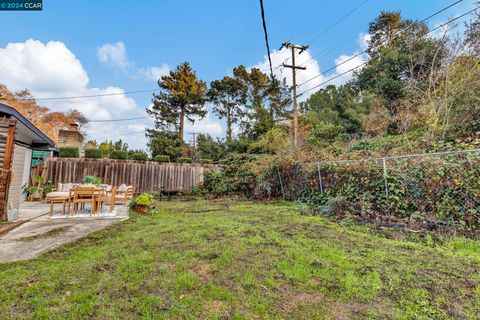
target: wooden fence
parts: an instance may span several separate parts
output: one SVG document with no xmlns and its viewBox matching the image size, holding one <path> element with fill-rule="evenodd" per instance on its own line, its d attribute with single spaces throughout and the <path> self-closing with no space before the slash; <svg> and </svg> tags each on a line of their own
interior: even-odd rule
<svg viewBox="0 0 480 320">
<path fill-rule="evenodd" d="M 100 159 L 66 158 L 49 158 L 44 162 L 47 168 L 45 176 L 46 180 L 55 184 L 72 182 L 77 183 L 81 182 L 84 176 L 89 175 L 101 178 L 103 183 L 117 186 L 123 183 L 135 186 L 137 192 L 157 192 L 160 188 L 164 189 L 180 190 L 184 191 L 202 183 L 204 179 L 204 172 L 211 170 L 218 170 L 219 166 L 213 165 L 190 164 L 178 163 L 160 163 L 148 161 Z"/>
</svg>

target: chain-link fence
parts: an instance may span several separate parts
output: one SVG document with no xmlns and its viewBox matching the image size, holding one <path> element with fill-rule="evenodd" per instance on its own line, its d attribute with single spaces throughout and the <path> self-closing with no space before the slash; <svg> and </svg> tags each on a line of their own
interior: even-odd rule
<svg viewBox="0 0 480 320">
<path fill-rule="evenodd" d="M 357 160 L 343 160 L 304 164 L 297 163 L 284 167 L 277 168 L 276 172 L 272 172 L 272 177 L 277 176 L 274 184 L 277 189 L 276 193 L 287 200 L 301 200 L 308 201 L 324 210 L 334 214 L 350 213 L 375 219 L 402 218 L 420 218 L 424 221 L 439 222 L 477 228 L 480 223 L 480 149 L 474 150 L 409 155 L 394 157 L 372 158 Z"/>
</svg>

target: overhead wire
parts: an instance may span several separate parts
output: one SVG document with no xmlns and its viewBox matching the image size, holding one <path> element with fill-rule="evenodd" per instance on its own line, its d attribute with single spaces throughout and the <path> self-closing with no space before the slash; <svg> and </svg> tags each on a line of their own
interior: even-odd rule
<svg viewBox="0 0 480 320">
<path fill-rule="evenodd" d="M 90 123 L 99 123 L 116 122 L 129 121 L 150 118 L 149 116 L 144 116 L 140 117 L 125 118 L 115 119 L 106 119 L 104 120 L 100 119 L 96 119 L 92 120 L 88 119 L 86 120 Z"/>
<path fill-rule="evenodd" d="M 38 101 L 55 100 L 68 100 L 73 99 L 90 98 L 108 96 L 125 95 L 141 93 L 149 92 L 153 93 L 153 92 L 158 89 L 147 89 L 143 90 L 128 91 L 120 92 L 107 93 L 99 94 L 82 95 L 74 96 L 69 96 L 51 97 L 29 98 L 20 98 L 16 100 L 23 101 L 27 101 L 34 100 Z"/>
<path fill-rule="evenodd" d="M 317 40 L 323 35 L 325 34 L 339 24 L 356 11 L 369 1 L 370 0 L 363 0 L 361 3 L 356 6 L 335 22 L 334 23 L 330 25 L 318 34 L 310 41 L 306 44 L 310 46 L 311 44 Z"/>
<path fill-rule="evenodd" d="M 324 81 L 319 84 L 304 91 L 298 94 L 297 97 L 298 97 L 308 92 L 324 85 L 325 84 L 330 82 L 342 76 L 351 72 L 368 63 L 368 61 L 366 61 L 340 74 L 334 76 Z M 441 28 L 443 28 L 453 22 L 475 11 L 480 8 L 480 6 L 477 6 L 477 7 L 461 15 L 451 19 L 445 23 L 439 25 L 433 29 L 423 35 L 424 36 L 429 34 Z M 307 82 L 302 83 L 303 84 Z"/>
<path fill-rule="evenodd" d="M 268 57 L 270 70 L 272 80 L 274 79 L 274 75 L 273 70 L 271 58 L 270 49 L 269 45 L 267 28 L 265 18 L 265 13 L 263 4 L 263 0 L 260 0 L 261 14 L 263 28 Z"/>
<path fill-rule="evenodd" d="M 322 36 L 345 20 L 348 17 L 356 11 L 370 0 L 363 0 L 363 1 L 353 8 L 346 14 L 341 17 L 336 21 L 324 29 L 311 40 L 307 42 L 307 45 L 309 45 L 317 40 Z M 292 58 L 289 56 L 281 63 L 274 68 L 275 69 L 279 68 L 280 67 L 290 59 Z"/>
<path fill-rule="evenodd" d="M 311 78 L 306 80 L 297 86 L 299 87 L 335 69 L 340 66 L 349 62 L 358 57 L 359 57 L 368 52 L 369 49 L 365 49 L 360 52 L 337 64 L 331 67 L 315 76 Z M 457 1 L 439 10 L 425 18 L 420 21 L 419 22 L 419 23 L 423 23 L 456 5 L 462 2 L 464 0 L 457 0 Z M 392 36 L 397 37 L 399 33 L 407 31 L 413 27 L 415 25 L 411 24 L 413 25 L 410 25 L 406 28 L 399 30 Z"/>
</svg>

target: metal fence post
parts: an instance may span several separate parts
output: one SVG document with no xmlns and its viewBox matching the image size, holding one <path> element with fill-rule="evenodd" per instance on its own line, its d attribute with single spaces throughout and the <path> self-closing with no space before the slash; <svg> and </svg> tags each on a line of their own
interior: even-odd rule
<svg viewBox="0 0 480 320">
<path fill-rule="evenodd" d="M 317 161 L 317 168 L 319 180 L 319 186 L 321 195 L 323 195 L 323 183 L 321 174 L 320 167 L 319 163 Z"/>
<path fill-rule="evenodd" d="M 383 170 L 383 176 L 384 180 L 385 192 L 386 196 L 388 197 L 389 194 L 387 180 L 387 174 L 386 159 L 384 158 L 382 158 Z"/>
<path fill-rule="evenodd" d="M 283 183 L 280 172 L 280 171 L 277 167 L 277 172 L 281 188 L 282 196 L 285 201 L 285 194 L 284 190 Z"/>
</svg>

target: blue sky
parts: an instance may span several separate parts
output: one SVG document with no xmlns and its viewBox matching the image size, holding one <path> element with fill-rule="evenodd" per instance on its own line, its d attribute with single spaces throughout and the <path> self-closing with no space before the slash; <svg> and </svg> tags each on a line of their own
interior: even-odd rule
<svg viewBox="0 0 480 320">
<path fill-rule="evenodd" d="M 182 61 L 189 61 L 200 77 L 208 82 L 230 73 L 232 68 L 241 64 L 266 68 L 265 56 L 266 52 L 258 0 L 224 1 L 182 1 L 178 0 L 150 1 L 76 1 L 44 0 L 44 10 L 39 12 L 0 12 L 0 81 L 13 90 L 28 88 L 38 97 L 48 97 L 120 92 L 156 88 L 155 78 L 173 68 Z M 301 44 L 307 43 L 311 45 L 309 52 L 303 54 L 300 63 L 307 62 L 307 69 L 300 77 L 300 82 L 329 68 L 361 50 L 363 35 L 367 30 L 369 21 L 373 20 L 381 10 L 400 10 L 405 17 L 422 19 L 453 2 L 441 0 L 369 0 L 348 17 L 313 42 L 316 36 L 362 2 L 362 0 L 325 1 L 303 0 L 296 1 L 276 0 L 264 0 L 271 49 L 278 49 L 282 41 L 289 40 Z M 75 106 L 92 119 L 112 119 L 142 116 L 151 99 L 150 92 L 135 95 L 69 100 L 40 101 L 53 109 L 61 111 Z M 96 124 L 90 124 L 87 129 L 91 137 L 98 140 L 123 138 L 133 147 L 145 148 L 145 139 L 141 132 L 145 126 L 152 126 L 151 120 Z M 212 115 L 188 129 L 223 137 L 224 124 Z M 473 0 L 464 1 L 428 22 L 432 26 L 472 9 L 475 5 Z M 274 65 L 281 63 L 286 57 L 285 52 L 274 52 Z M 276 72 L 289 80 L 289 73 L 278 68 Z M 337 83 L 347 80 L 342 76 Z M 332 74 L 343 70 L 338 68 Z M 329 77 L 315 79 L 321 81 Z M 351 63 L 362 62 L 357 59 Z"/>
</svg>

